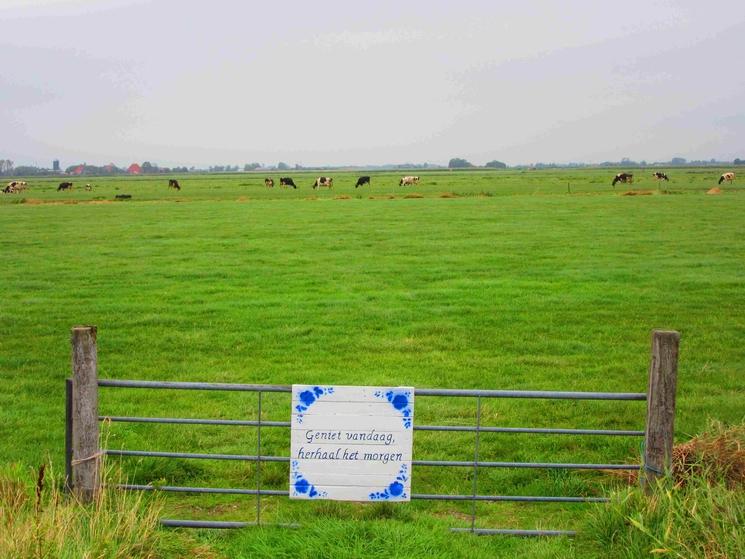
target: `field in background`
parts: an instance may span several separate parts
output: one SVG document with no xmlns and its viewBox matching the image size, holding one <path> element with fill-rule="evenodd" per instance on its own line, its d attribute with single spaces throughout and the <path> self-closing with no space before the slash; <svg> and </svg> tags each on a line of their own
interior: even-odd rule
<svg viewBox="0 0 745 559">
<path fill-rule="evenodd" d="M 73 179 L 74 192 L 55 192 L 60 179 L 31 181 L 27 192 L 0 197 L 0 286 L 0 451 L 5 460 L 37 465 L 49 455 L 61 466 L 64 428 L 64 378 L 69 375 L 69 327 L 77 323 L 99 326 L 99 368 L 102 377 L 258 383 L 396 384 L 426 387 L 623 391 L 645 391 L 651 328 L 675 328 L 682 334 L 676 426 L 679 437 L 702 430 L 709 416 L 733 423 L 742 419 L 745 319 L 744 187 L 724 185 L 720 196 L 705 196 L 723 170 L 679 169 L 661 186 L 639 169 L 635 185 L 610 185 L 614 170 L 422 172 L 419 187 L 397 187 L 399 173 L 372 173 L 373 185 L 354 190 L 357 174 L 323 172 L 336 178 L 334 190 L 312 191 L 312 174 L 289 172 L 300 188 L 266 190 L 262 175 L 184 176 L 180 193 L 167 189 L 167 177 Z M 242 547 L 270 557 L 278 547 L 299 558 L 311 537 L 342 557 L 357 545 L 370 556 L 390 554 L 392 541 L 415 554 L 488 556 L 531 547 L 535 556 L 577 555 L 571 541 L 526 542 L 449 536 L 447 526 L 467 526 L 470 505 L 417 503 L 393 508 L 264 499 L 267 520 L 300 521 L 308 527 L 297 533 L 273 530 L 203 536 L 214 545 L 234 551 Z M 644 403 L 498 402 L 485 404 L 483 423 L 502 426 L 643 428 Z M 639 439 L 490 435 L 481 439 L 482 456 L 492 460 L 624 462 L 637 460 Z M 254 419 L 256 396 L 102 390 L 101 413 Z M 116 425 L 109 430 L 109 447 L 252 454 L 256 438 L 251 428 Z M 480 493 L 593 495 L 612 482 L 602 474 L 504 470 L 479 476 Z M 250 465 L 189 461 L 125 461 L 134 481 L 253 487 L 255 472 Z M 479 526 L 568 528 L 577 523 L 586 506 L 490 504 L 479 506 Z M 251 519 L 254 502 L 246 497 L 182 497 L 169 500 L 170 516 Z M 416 433 L 417 458 L 472 459 L 472 436 Z M 417 422 L 473 424 L 474 401 L 445 402 L 423 398 L 417 402 Z M 471 490 L 470 471 L 419 469 L 414 472 L 413 491 L 463 493 Z M 261 444 L 268 455 L 288 452 L 286 432 L 263 431 Z M 290 400 L 278 395 L 263 402 L 265 420 L 287 419 Z M 265 465 L 263 475 L 277 488 L 286 487 L 286 468 Z M 114 194 L 132 194 L 131 201 L 113 202 Z M 632 188 L 652 195 L 621 196 Z M 96 186 L 90 193 L 79 188 L 88 181 Z"/>
</svg>

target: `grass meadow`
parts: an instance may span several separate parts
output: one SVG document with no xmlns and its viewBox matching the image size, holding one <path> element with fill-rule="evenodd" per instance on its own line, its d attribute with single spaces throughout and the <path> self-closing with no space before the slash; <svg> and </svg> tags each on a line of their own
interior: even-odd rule
<svg viewBox="0 0 745 559">
<path fill-rule="evenodd" d="M 313 191 L 311 174 L 290 172 L 299 189 L 265 189 L 262 174 L 178 176 L 182 191 L 168 190 L 167 177 L 83 178 L 72 192 L 56 192 L 60 179 L 32 179 L 26 192 L 0 197 L 0 462 L 31 468 L 49 460 L 62 468 L 64 440 L 64 380 L 70 373 L 70 327 L 81 323 L 98 325 L 99 375 L 103 378 L 289 384 L 296 383 L 402 385 L 421 387 L 645 392 L 652 328 L 681 331 L 676 437 L 681 440 L 703 429 L 711 418 L 728 423 L 742 422 L 745 356 L 745 186 L 724 184 L 720 195 L 706 195 L 723 170 L 685 168 L 672 173 L 670 183 L 656 184 L 648 170 L 635 170 L 636 184 L 611 186 L 612 170 L 420 172 L 420 186 L 398 187 L 399 173 L 371 173 L 372 185 L 354 189 L 357 174 L 324 172 L 334 177 L 334 190 Z M 291 502 L 284 498 L 261 499 L 265 522 L 302 522 L 302 530 L 273 528 L 189 533 L 215 557 L 512 557 L 601 557 L 582 540 L 487 538 L 450 534 L 448 526 L 470 527 L 471 504 L 422 501 L 400 506 Z M 644 429 L 645 403 L 518 400 L 483 402 L 482 423 L 491 426 Z M 481 459 L 499 461 L 638 463 L 640 438 L 490 434 L 481 436 Z M 256 418 L 255 394 L 100 389 L 101 414 L 240 419 Z M 256 433 L 249 427 L 117 424 L 105 428 L 108 448 L 254 454 Z M 599 496 L 619 481 L 604 473 L 551 470 L 496 469 L 478 474 L 480 494 Z M 255 487 L 257 471 L 250 463 L 197 460 L 122 459 L 122 470 L 136 483 Z M 582 525 L 594 505 L 479 503 L 476 527 L 572 529 Z M 167 517 L 252 520 L 256 505 L 253 497 L 168 495 L 162 503 Z M 415 459 L 473 460 L 473 434 L 416 432 Z M 420 397 L 416 403 L 417 424 L 475 424 L 475 400 Z M 411 480 L 414 493 L 468 493 L 472 488 L 471 470 L 417 467 Z M 288 432 L 262 429 L 262 452 L 275 456 L 289 453 Z M 289 395 L 265 395 L 262 419 L 288 420 Z M 287 465 L 267 465 L 260 471 L 265 487 L 287 488 Z M 131 194 L 131 201 L 114 201 L 115 194 Z"/>
</svg>

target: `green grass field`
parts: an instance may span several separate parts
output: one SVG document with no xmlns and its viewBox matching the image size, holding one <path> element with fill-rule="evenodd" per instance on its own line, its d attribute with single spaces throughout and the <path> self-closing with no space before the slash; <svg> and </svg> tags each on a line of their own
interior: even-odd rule
<svg viewBox="0 0 745 559">
<path fill-rule="evenodd" d="M 407 385 L 421 387 L 645 392 L 651 329 L 666 328 L 681 331 L 676 432 L 681 439 L 702 429 L 710 416 L 729 423 L 742 421 L 745 323 L 745 186 L 723 185 L 722 195 L 706 196 L 722 169 L 679 169 L 669 183 L 655 184 L 649 171 L 635 170 L 636 184 L 610 186 L 614 170 L 422 172 L 419 187 L 397 187 L 399 173 L 372 173 L 372 185 L 354 190 L 357 174 L 323 172 L 334 177 L 334 190 L 313 191 L 311 174 L 290 172 L 299 189 L 265 189 L 262 175 L 183 176 L 180 193 L 167 188 L 167 177 L 76 179 L 74 192 L 55 192 L 60 179 L 33 180 L 25 193 L 0 196 L 0 380 L 0 453 L 2 461 L 33 465 L 49 458 L 61 467 L 64 442 L 64 380 L 70 373 L 69 327 L 78 324 L 97 324 L 100 377 L 115 378 L 284 384 L 297 383 Z M 400 507 L 296 502 L 271 497 L 261 501 L 266 521 L 302 521 L 303 530 L 261 529 L 229 533 L 198 532 L 195 536 L 224 557 L 470 556 L 593 557 L 595 552 L 570 539 L 527 540 L 450 535 L 448 526 L 469 526 L 470 504 L 416 502 Z M 559 402 L 497 400 L 483 404 L 483 423 L 496 426 L 643 429 L 645 403 Z M 501 461 L 638 462 L 639 438 L 550 437 L 494 434 L 481 436 L 481 459 Z M 256 395 L 101 389 L 102 414 L 254 419 Z M 107 432 L 109 448 L 253 454 L 257 438 L 252 428 L 114 424 Z M 480 494 L 599 495 L 616 481 L 600 473 L 505 469 L 478 474 Z M 256 471 L 244 462 L 125 460 L 123 466 L 135 482 L 254 487 Z M 572 528 L 582 524 L 590 505 L 479 503 L 477 527 Z M 256 503 L 252 498 L 179 496 L 167 499 L 169 517 L 252 520 Z M 416 432 L 415 458 L 473 460 L 473 435 Z M 416 403 L 417 423 L 474 424 L 475 401 L 421 398 Z M 413 471 L 413 492 L 466 493 L 471 491 L 470 470 L 423 468 Z M 287 431 L 262 431 L 263 452 L 276 456 L 289 452 Z M 270 394 L 263 403 L 263 419 L 287 420 L 289 397 Z M 287 466 L 264 465 L 262 475 L 268 487 L 287 488 Z M 132 194 L 132 200 L 114 202 L 115 194 Z M 649 195 L 623 196 L 630 188 Z"/>
</svg>

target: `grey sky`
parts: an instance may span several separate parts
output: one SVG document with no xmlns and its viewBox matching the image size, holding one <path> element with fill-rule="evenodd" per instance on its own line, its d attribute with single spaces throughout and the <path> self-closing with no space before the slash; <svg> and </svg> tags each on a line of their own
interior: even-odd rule
<svg viewBox="0 0 745 559">
<path fill-rule="evenodd" d="M 629 1 L 622 2 L 486 1 L 437 1 L 189 2 L 118 0 L 0 0 L 0 158 L 46 166 L 59 157 L 64 165 L 81 162 L 126 164 L 148 160 L 163 165 L 193 165 L 289 162 L 307 165 L 446 161 L 452 157 L 464 157 L 478 164 L 495 158 L 513 164 L 539 161 L 666 160 L 672 157 L 732 159 L 745 156 L 745 2 Z"/>
</svg>

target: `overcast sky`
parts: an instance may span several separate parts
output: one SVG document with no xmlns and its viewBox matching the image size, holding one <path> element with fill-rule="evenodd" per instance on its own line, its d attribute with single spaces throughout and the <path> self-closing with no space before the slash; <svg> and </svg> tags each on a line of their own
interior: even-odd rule
<svg viewBox="0 0 745 559">
<path fill-rule="evenodd" d="M 479 165 L 494 158 L 512 164 L 541 161 L 668 160 L 672 157 L 732 159 L 745 157 L 745 1 L 587 1 L 387 1 L 239 2 L 215 0 L 209 2 L 113 0 L 0 0 L 0 158 L 48 167 L 58 157 L 64 167 L 76 163 L 125 165 L 146 160 L 165 166 L 288 162 L 305 165 L 422 162 L 446 163 L 451 157 L 464 157 Z"/>
</svg>

